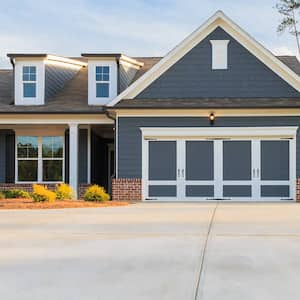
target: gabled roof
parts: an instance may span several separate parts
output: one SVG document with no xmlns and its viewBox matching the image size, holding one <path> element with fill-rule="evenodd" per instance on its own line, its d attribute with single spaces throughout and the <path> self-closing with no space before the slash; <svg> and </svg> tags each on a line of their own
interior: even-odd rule
<svg viewBox="0 0 300 300">
<path fill-rule="evenodd" d="M 123 99 L 133 99 L 178 61 L 193 48 L 218 27 L 220 27 L 228 33 L 234 38 L 250 52 L 254 55 L 274 72 L 298 91 L 300 92 L 300 78 L 298 73 L 295 68 L 288 68 L 284 62 L 284 58 L 280 59 L 273 55 L 270 51 L 265 48 L 241 28 L 221 11 L 218 11 L 209 19 L 171 51 L 158 63 L 152 68 L 138 79 L 123 92 L 110 102 L 109 101 L 108 106 L 113 106 Z"/>
</svg>

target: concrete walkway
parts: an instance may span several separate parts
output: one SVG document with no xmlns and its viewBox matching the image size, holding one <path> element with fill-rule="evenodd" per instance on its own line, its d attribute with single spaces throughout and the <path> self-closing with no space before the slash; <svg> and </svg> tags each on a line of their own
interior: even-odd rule
<svg viewBox="0 0 300 300">
<path fill-rule="evenodd" d="M 193 203 L 179 204 L 146 203 L 125 207 L 90 209 L 47 210 L 31 211 L 0 211 L 0 299 L 11 300 L 45 300 L 52 299 L 119 300 L 123 299 L 138 300 L 219 300 L 251 299 L 260 300 L 299 299 L 300 247 L 300 204 L 197 204 Z"/>
</svg>

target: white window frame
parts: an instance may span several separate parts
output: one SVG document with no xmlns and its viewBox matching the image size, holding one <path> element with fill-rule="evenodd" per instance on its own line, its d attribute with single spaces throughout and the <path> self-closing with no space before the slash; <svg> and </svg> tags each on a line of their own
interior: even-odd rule
<svg viewBox="0 0 300 300">
<path fill-rule="evenodd" d="M 89 59 L 88 64 L 88 105 L 105 105 L 117 96 L 118 90 L 118 71 L 117 64 L 116 60 Z M 96 84 L 102 81 L 96 81 L 96 66 L 108 66 L 110 71 L 109 76 L 109 82 L 104 80 L 104 83 L 109 83 L 109 97 L 96 97 Z"/>
<path fill-rule="evenodd" d="M 17 59 L 15 62 L 14 81 L 14 85 L 15 105 L 20 105 L 25 106 L 30 105 L 43 105 L 45 98 L 45 64 L 43 60 L 34 59 L 30 60 Z M 23 66 L 31 66 L 36 67 L 36 79 L 35 83 L 36 85 L 36 97 L 24 97 L 24 85 L 25 81 L 23 81 Z M 27 83 L 34 83 L 31 81 Z"/>
<path fill-rule="evenodd" d="M 43 158 L 42 155 L 43 137 L 49 137 L 50 136 L 45 135 L 46 136 L 39 136 L 32 134 L 34 135 L 18 135 L 16 136 L 15 145 L 15 183 L 20 184 L 31 184 L 35 183 L 50 184 L 54 184 L 61 183 L 65 181 L 65 140 L 64 136 L 58 135 L 50 135 L 51 138 L 52 137 L 62 137 L 63 139 L 63 156 L 60 158 L 50 158 L 52 157 L 47 158 Z M 18 158 L 18 154 L 17 139 L 20 136 L 33 136 L 38 138 L 38 157 L 32 158 Z M 38 162 L 38 176 L 37 181 L 19 181 L 18 176 L 18 163 L 20 159 L 20 161 L 25 160 L 37 160 Z M 60 181 L 43 181 L 43 161 L 46 160 L 61 160 L 62 162 L 62 180 Z"/>
<path fill-rule="evenodd" d="M 95 68 L 95 77 L 96 93 L 96 98 L 105 99 L 107 98 L 108 100 L 110 97 L 110 91 L 111 81 L 111 77 L 110 72 L 111 74 L 111 69 L 109 65 L 108 65 L 102 64 L 104 65 L 96 65 Z M 99 83 L 103 83 L 108 84 L 108 96 L 106 97 L 101 97 L 97 96 L 97 84 Z M 97 80 L 97 71 L 96 71 L 98 67 L 103 68 L 108 68 L 109 72 L 108 71 L 109 80 Z M 102 77 L 105 74 L 107 73 L 102 73 Z"/>
<path fill-rule="evenodd" d="M 22 68 L 22 94 L 24 99 L 35 99 L 37 96 L 37 75 L 38 77 L 37 71 L 37 67 L 34 65 L 24 65 Z M 24 94 L 24 84 L 35 84 L 35 97 L 25 97 Z M 25 67 L 31 68 L 35 68 L 35 79 L 34 81 L 30 80 L 24 80 L 24 68 L 27 68 Z M 29 72 L 30 73 L 25 73 L 30 75 L 31 73 Z"/>
<path fill-rule="evenodd" d="M 210 42 L 212 46 L 212 70 L 227 70 L 228 68 L 228 48 L 229 40 L 210 40 Z"/>
</svg>

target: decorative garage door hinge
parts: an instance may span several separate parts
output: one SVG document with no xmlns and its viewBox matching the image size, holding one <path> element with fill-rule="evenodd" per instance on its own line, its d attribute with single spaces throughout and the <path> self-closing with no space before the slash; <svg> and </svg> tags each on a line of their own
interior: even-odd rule
<svg viewBox="0 0 300 300">
<path fill-rule="evenodd" d="M 157 198 L 145 198 L 145 200 L 157 200 Z"/>
</svg>

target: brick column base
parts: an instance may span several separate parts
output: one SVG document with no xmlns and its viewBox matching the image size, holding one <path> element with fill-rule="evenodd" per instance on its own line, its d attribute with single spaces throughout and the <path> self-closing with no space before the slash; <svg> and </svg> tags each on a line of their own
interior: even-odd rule
<svg viewBox="0 0 300 300">
<path fill-rule="evenodd" d="M 112 200 L 121 201 L 141 201 L 142 199 L 142 180 L 138 178 L 131 179 L 129 178 L 119 178 L 117 179 L 113 179 L 112 182 Z"/>
<path fill-rule="evenodd" d="M 296 201 L 299 202 L 300 202 L 300 178 L 297 178 L 296 181 Z"/>
<path fill-rule="evenodd" d="M 83 199 L 84 194 L 87 188 L 91 186 L 93 184 L 80 183 L 78 187 L 78 199 Z"/>
</svg>

